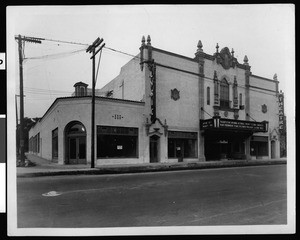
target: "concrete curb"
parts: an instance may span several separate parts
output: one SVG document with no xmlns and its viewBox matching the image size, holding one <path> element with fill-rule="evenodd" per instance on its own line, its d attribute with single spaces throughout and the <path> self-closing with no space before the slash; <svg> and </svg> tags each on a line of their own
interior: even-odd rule
<svg viewBox="0 0 300 240">
<path fill-rule="evenodd" d="M 82 169 L 50 171 L 45 170 L 44 172 L 18 173 L 16 177 L 37 177 L 48 176 L 71 175 L 95 175 L 116 174 L 131 173 L 154 172 L 171 171 L 201 169 L 223 168 L 234 167 L 260 166 L 267 165 L 271 165 L 286 164 L 287 160 L 252 160 L 248 161 L 242 160 L 234 160 L 232 161 L 206 162 L 181 163 L 179 164 L 164 165 L 130 166 L 120 166 L 102 167 L 98 167 L 94 169 Z"/>
</svg>

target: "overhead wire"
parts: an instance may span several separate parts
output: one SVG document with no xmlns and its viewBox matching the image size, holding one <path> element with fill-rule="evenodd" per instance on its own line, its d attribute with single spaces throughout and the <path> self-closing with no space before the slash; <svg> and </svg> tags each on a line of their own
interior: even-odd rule
<svg viewBox="0 0 300 240">
<path fill-rule="evenodd" d="M 95 79 L 95 86 L 97 82 L 98 75 L 100 64 L 102 52 L 102 48 L 99 55 L 99 57 L 97 69 L 97 71 Z"/>
<path fill-rule="evenodd" d="M 112 48 L 107 47 L 103 47 L 105 48 L 112 51 L 122 54 L 132 57 L 133 57 L 133 60 L 139 60 L 146 61 L 146 59 L 143 59 L 136 55 L 131 54 L 120 51 Z M 260 91 L 258 90 L 252 89 L 248 89 L 251 91 L 255 92 L 262 93 L 273 96 L 276 96 L 276 94 L 274 94 L 263 92 L 264 90 Z M 212 81 L 213 83 L 214 80 L 215 79 L 204 76 L 203 78 L 209 81 Z M 247 89 L 247 86 L 245 85 L 239 85 L 236 87 L 240 88 Z M 195 73 L 195 75 L 200 75 L 196 73 Z M 167 67 L 171 67 L 169 66 L 164 66 Z M 265 90 L 265 91 L 269 91 L 267 90 Z M 175 70 L 177 69 L 172 69 Z M 163 65 L 162 63 L 161 65 Z"/>
<path fill-rule="evenodd" d="M 25 91 L 27 88 L 27 90 L 32 91 L 39 91 L 43 92 L 44 91 L 48 91 L 45 89 L 39 88 L 25 87 L 24 86 Z M 69 93 L 70 91 L 57 90 L 53 90 L 54 92 Z"/>
<path fill-rule="evenodd" d="M 44 55 L 35 57 L 31 57 L 25 58 L 25 60 L 30 59 L 28 60 L 44 59 L 50 58 L 53 59 L 64 57 L 67 57 L 74 54 L 85 51 L 85 49 L 78 49 L 80 50 L 71 51 L 60 53 Z"/>
<path fill-rule="evenodd" d="M 126 52 L 115 49 L 110 47 L 104 46 L 104 49 L 107 49 L 114 52 L 129 56 L 133 58 L 133 60 L 140 60 L 145 61 L 145 59 L 141 59 L 141 57 L 137 55 L 130 54 Z M 49 41 L 63 43 L 67 44 L 71 44 L 80 45 L 89 46 L 89 44 L 74 42 L 58 40 L 43 38 L 44 41 Z M 267 95 L 276 96 L 276 94 L 266 93 L 268 92 L 263 92 L 264 90 L 261 91 L 253 89 L 249 89 L 250 91 L 267 94 Z M 204 77 L 203 78 L 209 81 L 214 81 L 214 78 Z M 247 89 L 248 87 L 244 85 L 238 85 L 238 88 L 242 88 Z M 84 49 L 80 50 L 74 51 L 74 53 L 86 50 Z M 37 58 L 25 58 L 28 59 L 39 59 Z M 98 62 L 98 68 L 97 73 L 98 75 L 99 65 L 100 65 Z M 101 56 L 100 54 L 99 59 Z M 46 57 L 48 56 L 43 56 Z M 197 75 L 196 72 L 195 74 Z M 166 67 L 168 67 L 167 65 Z M 102 53 L 102 50 L 101 51 Z"/>
<path fill-rule="evenodd" d="M 56 42 L 69 44 L 80 45 L 89 46 L 89 44 L 74 42 L 67 41 L 57 40 L 44 38 L 43 40 L 46 41 L 51 41 Z"/>
</svg>

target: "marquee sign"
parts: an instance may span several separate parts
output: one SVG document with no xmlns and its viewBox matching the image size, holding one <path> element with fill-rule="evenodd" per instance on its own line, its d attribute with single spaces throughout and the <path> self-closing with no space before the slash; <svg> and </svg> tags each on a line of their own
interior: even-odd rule
<svg viewBox="0 0 300 240">
<path fill-rule="evenodd" d="M 266 132 L 268 129 L 268 122 L 266 121 L 260 122 L 248 121 L 236 120 L 226 119 L 215 117 L 214 118 L 205 120 L 200 120 L 200 129 L 203 130 L 212 129 L 219 130 L 239 130 L 243 131 L 262 132 Z"/>
</svg>

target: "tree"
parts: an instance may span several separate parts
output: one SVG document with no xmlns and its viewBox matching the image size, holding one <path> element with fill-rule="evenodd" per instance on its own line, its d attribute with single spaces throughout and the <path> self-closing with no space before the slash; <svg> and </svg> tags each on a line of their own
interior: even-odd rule
<svg viewBox="0 0 300 240">
<path fill-rule="evenodd" d="M 41 119 L 37 117 L 33 118 L 30 118 L 26 117 L 24 119 L 24 130 L 23 134 L 24 138 L 24 152 L 28 152 L 29 148 L 29 132 L 31 128 L 32 127 Z M 16 131 L 16 144 L 17 156 L 19 155 L 20 143 L 20 126 L 18 123 Z"/>
</svg>

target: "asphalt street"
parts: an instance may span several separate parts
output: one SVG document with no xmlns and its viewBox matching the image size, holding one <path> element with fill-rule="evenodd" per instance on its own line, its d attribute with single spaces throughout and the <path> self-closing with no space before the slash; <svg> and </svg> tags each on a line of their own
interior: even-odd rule
<svg viewBox="0 0 300 240">
<path fill-rule="evenodd" d="M 18 227 L 69 228 L 115 227 L 160 226 L 191 226 L 228 225 L 287 224 L 287 202 L 286 165 L 264 166 L 218 169 L 174 171 L 170 172 L 142 173 L 111 175 L 89 175 L 61 176 L 22 178 L 17 178 L 17 219 Z"/>
</svg>

